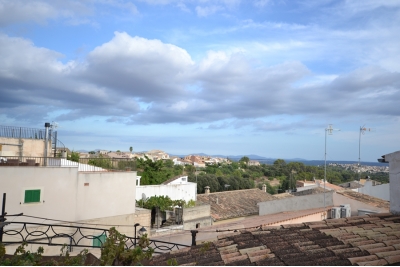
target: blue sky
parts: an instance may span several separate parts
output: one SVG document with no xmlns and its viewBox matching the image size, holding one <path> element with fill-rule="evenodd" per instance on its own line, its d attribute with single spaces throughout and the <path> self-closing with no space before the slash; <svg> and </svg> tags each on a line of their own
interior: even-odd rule
<svg viewBox="0 0 400 267">
<path fill-rule="evenodd" d="M 84 1 L 48 0 L 0 0 L 0 125 L 43 128 L 45 122 L 57 122 L 59 138 L 70 150 L 88 150 L 99 149 L 128 151 L 131 145 L 134 151 L 160 149 L 172 154 L 204 153 L 209 154 L 240 155 L 256 154 L 264 157 L 285 158 L 324 159 L 325 129 L 330 124 L 339 130 L 327 138 L 327 160 L 358 160 L 359 136 L 360 125 L 374 130 L 361 136 L 361 161 L 374 161 L 382 155 L 399 150 L 400 114 L 400 1 L 386 0 L 341 1 L 319 0 L 290 1 L 284 0 L 91 0 Z"/>
</svg>

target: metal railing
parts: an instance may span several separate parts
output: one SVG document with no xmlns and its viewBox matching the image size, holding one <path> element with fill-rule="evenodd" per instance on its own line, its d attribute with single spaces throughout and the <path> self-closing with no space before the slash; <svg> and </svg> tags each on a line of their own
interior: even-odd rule
<svg viewBox="0 0 400 267">
<path fill-rule="evenodd" d="M 35 139 L 45 139 L 45 130 L 43 129 L 38 129 L 21 127 L 7 126 L 1 126 L 0 124 L 0 135 L 1 137 L 14 138 Z"/>
<path fill-rule="evenodd" d="M 27 128 L 23 127 L 7 126 L 1 126 L 0 124 L 0 137 L 12 138 L 31 139 L 45 140 L 46 138 L 46 130 L 44 129 Z M 65 146 L 57 137 L 57 131 L 55 131 L 51 129 L 49 129 L 49 136 L 51 140 L 52 146 L 55 154 L 58 148 L 59 149 L 65 150 Z"/>
<path fill-rule="evenodd" d="M 57 157 L 31 157 L 9 156 L 2 156 L 0 159 L 0 166 L 36 166 L 59 167 L 78 167 L 80 171 L 130 171 L 136 171 L 136 162 L 134 159 L 118 158 L 89 158 L 79 159 L 79 162 L 77 162 L 63 158 Z"/>
<path fill-rule="evenodd" d="M 72 247 L 83 247 L 100 248 L 104 243 L 109 234 L 109 230 L 105 229 L 87 227 L 63 225 L 46 224 L 38 223 L 16 222 L 11 222 L 4 226 L 3 233 L 3 244 L 5 245 L 20 244 L 25 242 L 29 244 L 36 244 L 54 246 L 62 246 L 67 245 L 72 252 Z M 155 253 L 162 253 L 186 247 L 191 247 L 188 245 L 180 244 L 150 239 L 149 247 L 153 248 Z M 127 249 L 134 248 L 139 238 L 126 236 L 125 247 Z"/>
</svg>

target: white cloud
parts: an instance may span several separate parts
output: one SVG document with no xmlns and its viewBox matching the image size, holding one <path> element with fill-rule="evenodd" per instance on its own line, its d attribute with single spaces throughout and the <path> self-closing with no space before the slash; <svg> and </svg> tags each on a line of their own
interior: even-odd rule
<svg viewBox="0 0 400 267">
<path fill-rule="evenodd" d="M 197 6 L 195 10 L 196 10 L 196 12 L 199 17 L 206 17 L 214 14 L 218 12 L 218 11 L 224 9 L 220 6 L 216 5 L 211 5 L 209 6 Z"/>
</svg>

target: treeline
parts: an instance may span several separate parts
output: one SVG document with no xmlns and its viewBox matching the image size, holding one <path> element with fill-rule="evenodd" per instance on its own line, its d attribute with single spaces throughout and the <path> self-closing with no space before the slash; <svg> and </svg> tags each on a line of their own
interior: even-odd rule
<svg viewBox="0 0 400 267">
<path fill-rule="evenodd" d="M 290 189 L 294 189 L 297 180 L 303 180 L 312 181 L 314 178 L 319 180 L 324 179 L 324 166 L 309 166 L 299 162 L 291 162 L 287 163 L 282 159 L 277 159 L 272 165 L 262 164 L 258 166 L 249 166 L 249 157 L 242 157 L 238 162 L 222 163 L 208 165 L 204 168 L 197 168 L 192 165 L 174 165 L 173 160 L 162 160 L 154 161 L 147 157 L 134 160 L 115 162 L 107 158 L 100 157 L 98 158 L 91 158 L 87 163 L 93 165 L 109 169 L 121 169 L 130 168 L 137 171 L 138 176 L 141 176 L 141 185 L 153 185 L 160 184 L 178 175 L 188 175 L 190 182 L 197 182 L 197 193 L 204 193 L 206 185 L 210 187 L 211 192 L 218 192 L 232 190 L 248 189 L 257 187 L 261 189 L 263 184 L 266 184 L 268 193 L 273 194 L 280 193 Z M 339 166 L 328 166 L 326 175 L 327 181 L 333 184 L 338 184 L 358 180 L 359 174 Z M 379 173 L 361 173 L 360 177 L 364 178 L 369 175 L 371 179 L 384 183 L 389 183 L 389 173 L 377 172 Z M 79 156 L 72 153 L 71 160 L 79 161 Z M 275 179 L 278 179 L 278 185 L 273 186 L 269 183 Z"/>
</svg>

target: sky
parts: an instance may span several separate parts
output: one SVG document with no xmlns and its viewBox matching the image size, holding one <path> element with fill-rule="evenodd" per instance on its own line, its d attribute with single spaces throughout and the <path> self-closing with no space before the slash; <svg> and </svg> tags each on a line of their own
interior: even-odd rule
<svg viewBox="0 0 400 267">
<path fill-rule="evenodd" d="M 400 0 L 302 0 L 79 0 L 0 0 L 0 125 L 36 128 L 44 128 L 45 121 L 57 125 L 58 139 L 71 150 L 103 150 L 144 151 L 159 149 L 174 155 L 197 153 L 228 155 L 257 155 L 270 158 L 322 160 L 335 160 L 358 161 L 360 152 L 361 161 L 375 161 L 383 155 L 400 150 Z M 335 130 L 329 136 L 326 131 L 330 123 Z M 367 130 L 360 135 L 360 127 Z"/>
</svg>

